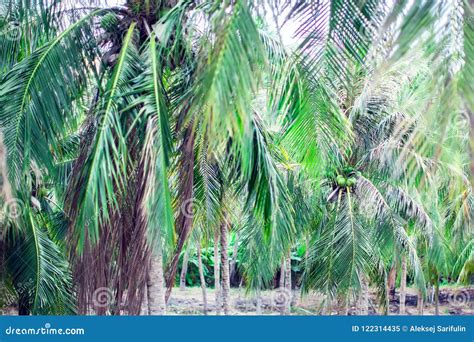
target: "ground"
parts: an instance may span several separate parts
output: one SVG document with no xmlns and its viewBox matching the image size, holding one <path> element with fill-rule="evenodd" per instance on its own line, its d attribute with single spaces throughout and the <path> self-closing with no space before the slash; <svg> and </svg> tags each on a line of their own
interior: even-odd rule
<svg viewBox="0 0 474 342">
<path fill-rule="evenodd" d="M 291 295 L 283 291 L 273 290 L 275 291 L 261 291 L 261 315 L 280 315 L 281 304 L 291 300 L 292 306 L 291 315 L 318 315 L 322 313 L 324 296 L 316 293 L 311 293 L 301 298 L 299 291 L 293 291 Z M 457 288 L 447 287 L 440 290 L 440 304 L 439 311 L 440 315 L 474 315 L 474 288 Z M 201 287 L 188 287 L 183 290 L 174 287 L 167 309 L 167 315 L 203 315 L 203 307 Z M 255 295 L 247 294 L 244 288 L 231 288 L 230 293 L 230 315 L 257 315 L 257 301 Z M 416 289 L 408 289 L 406 299 L 406 315 L 418 315 Z M 208 304 L 208 315 L 215 315 L 215 290 L 208 288 L 207 292 Z M 399 315 L 398 298 L 398 292 L 391 301 L 390 308 L 390 315 Z M 369 303 L 369 314 L 374 315 L 380 314 L 372 303 L 377 303 L 375 293 L 371 293 Z M 428 301 L 424 306 L 423 315 L 435 315 L 435 309 L 434 304 Z M 17 309 L 13 305 L 0 310 L 0 315 L 17 315 Z M 334 315 L 345 312 L 344 308 L 338 308 L 334 306 L 324 314 Z M 349 310 L 350 315 L 357 314 L 356 308 L 352 305 Z"/>
<path fill-rule="evenodd" d="M 440 304 L 439 311 L 440 315 L 474 315 L 474 289 L 460 288 L 441 288 L 440 293 Z M 177 288 L 173 289 L 172 295 L 168 304 L 167 314 L 174 315 L 202 315 L 203 305 L 201 287 L 189 287 L 184 290 Z M 324 298 L 321 294 L 311 293 L 301 298 L 299 291 L 293 291 L 291 315 L 310 315 L 321 314 L 322 306 Z M 231 315 L 257 315 L 256 302 L 256 297 L 246 293 L 245 289 L 232 288 L 230 293 L 231 297 Z M 276 291 L 262 291 L 262 315 L 280 315 L 280 307 L 278 303 L 284 302 L 289 296 L 285 293 L 280 293 Z M 407 315 L 418 315 L 416 289 L 407 289 L 406 311 Z M 208 308 L 208 315 L 215 315 L 215 291 L 207 288 Z M 390 303 L 390 313 L 397 315 L 399 311 L 398 304 L 398 295 L 397 293 Z M 424 304 L 423 315 L 435 315 L 434 303 L 429 302 Z M 371 293 L 369 308 L 370 314 L 377 314 L 377 308 L 371 304 L 376 302 L 375 293 Z M 334 307 L 325 314 L 337 314 L 338 309 Z M 349 310 L 349 314 L 356 314 L 356 309 L 353 305 Z"/>
</svg>

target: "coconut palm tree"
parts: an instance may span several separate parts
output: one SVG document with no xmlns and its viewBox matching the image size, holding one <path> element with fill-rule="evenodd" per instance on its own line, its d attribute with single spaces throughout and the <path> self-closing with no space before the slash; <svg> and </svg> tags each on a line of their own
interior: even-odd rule
<svg viewBox="0 0 474 342">
<path fill-rule="evenodd" d="M 2 107 L 1 124 L 4 129 L 10 180 L 18 198 L 25 199 L 25 217 L 15 221 L 16 231 L 32 232 L 36 238 L 25 237 L 37 255 L 42 254 L 38 241 L 48 243 L 48 234 L 38 238 L 28 198 L 40 188 L 29 175 L 27 184 L 23 179 L 35 169 L 48 176 L 54 184 L 63 184 L 46 197 L 57 203 L 67 230 L 65 237 L 67 252 L 73 265 L 79 311 L 86 314 L 91 308 L 102 314 L 139 313 L 150 268 L 153 250 L 161 250 L 167 267 L 166 279 L 169 289 L 174 283 L 178 258 L 191 230 L 192 217 L 182 209 L 184 203 L 192 206 L 195 156 L 211 150 L 229 159 L 231 167 L 239 169 L 239 176 L 233 178 L 248 198 L 248 205 L 265 221 L 271 213 L 265 207 L 275 201 L 266 194 L 273 185 L 263 186 L 269 178 L 257 179 L 270 165 L 263 163 L 266 151 L 258 148 L 263 142 L 254 137 L 257 127 L 249 109 L 250 100 L 260 81 L 261 70 L 268 55 L 252 16 L 253 6 L 245 1 L 234 3 L 204 3 L 197 5 L 192 1 L 142 2 L 131 1 L 120 7 L 87 10 L 77 21 L 63 16 L 66 10 L 59 1 L 47 9 L 39 9 L 37 16 L 50 15 L 47 34 L 28 53 L 20 54 L 2 78 Z M 91 307 L 93 293 L 105 287 L 112 297 L 105 306 Z M 47 267 L 51 260 L 38 260 L 38 268 Z M 202 17 L 207 23 L 204 30 L 196 26 Z M 26 25 L 31 19 L 25 16 L 19 24 Z M 56 251 L 45 254 L 50 258 Z M 19 47 L 11 43 L 11 50 Z M 79 8 L 74 14 L 83 14 Z M 33 296 L 38 299 L 39 289 Z M 38 273 L 38 285 L 42 278 Z"/>
</svg>

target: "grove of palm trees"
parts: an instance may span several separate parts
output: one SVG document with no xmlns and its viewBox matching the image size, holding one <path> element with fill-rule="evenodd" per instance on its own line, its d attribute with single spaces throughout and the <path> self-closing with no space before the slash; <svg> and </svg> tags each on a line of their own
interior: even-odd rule
<svg viewBox="0 0 474 342">
<path fill-rule="evenodd" d="M 373 315 L 474 314 L 474 3 L 470 0 L 96 0 L 0 0 L 0 312 L 9 315 L 134 315 L 193 314 Z"/>
</svg>

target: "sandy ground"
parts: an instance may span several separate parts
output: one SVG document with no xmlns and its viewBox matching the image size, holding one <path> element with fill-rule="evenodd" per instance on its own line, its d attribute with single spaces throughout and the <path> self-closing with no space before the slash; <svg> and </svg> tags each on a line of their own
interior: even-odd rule
<svg viewBox="0 0 474 342">
<path fill-rule="evenodd" d="M 301 297 L 300 291 L 294 291 L 290 294 L 284 291 L 275 290 L 261 292 L 261 311 L 257 312 L 257 299 L 255 295 L 247 293 L 245 289 L 231 288 L 230 293 L 230 315 L 281 315 L 281 309 L 286 303 L 291 302 L 291 315 L 319 315 L 323 314 L 330 315 L 345 314 L 345 308 L 334 305 L 325 311 L 323 311 L 325 297 L 317 293 L 311 293 Z M 440 293 L 440 304 L 439 311 L 440 315 L 474 315 L 474 288 L 463 288 L 459 289 L 449 288 L 441 288 Z M 200 287 L 188 287 L 183 290 L 174 288 L 167 307 L 167 315 L 203 315 L 203 307 L 202 292 Z M 408 288 L 406 302 L 406 315 L 420 315 L 416 305 L 417 299 L 416 290 Z M 214 289 L 207 289 L 208 310 L 207 315 L 216 315 L 215 294 Z M 376 294 L 371 292 L 369 302 L 369 315 L 380 315 L 376 306 Z M 398 292 L 390 302 L 390 315 L 399 315 Z M 435 315 L 435 310 L 434 304 L 429 302 L 424 304 L 423 315 Z M 0 315 L 17 315 L 17 309 L 13 307 L 0 309 Z M 349 316 L 359 314 L 355 306 L 351 306 L 348 311 Z"/>
<path fill-rule="evenodd" d="M 323 313 L 324 296 L 316 293 L 311 293 L 303 297 L 296 290 L 290 295 L 284 292 L 272 291 L 263 291 L 261 295 L 263 315 L 279 315 L 283 304 L 288 300 L 292 302 L 291 315 L 318 315 Z M 474 297 L 471 289 L 441 289 L 439 315 L 474 315 Z M 174 289 L 167 308 L 167 315 L 203 315 L 203 307 L 202 293 L 199 287 L 188 288 L 184 290 Z M 232 288 L 230 295 L 230 315 L 257 315 L 257 301 L 255 295 L 247 294 L 245 290 Z M 412 289 L 407 289 L 406 315 L 419 315 L 416 305 L 416 291 Z M 207 315 L 215 315 L 215 291 L 207 288 L 208 308 Z M 399 315 L 398 294 L 396 294 L 390 305 L 390 314 Z M 434 303 L 424 303 L 423 315 L 435 315 Z M 374 315 L 379 314 L 373 303 L 377 303 L 373 292 L 369 301 L 369 314 Z M 325 314 L 335 315 L 344 310 L 333 305 Z M 350 306 L 349 315 L 357 314 L 356 306 Z"/>
</svg>

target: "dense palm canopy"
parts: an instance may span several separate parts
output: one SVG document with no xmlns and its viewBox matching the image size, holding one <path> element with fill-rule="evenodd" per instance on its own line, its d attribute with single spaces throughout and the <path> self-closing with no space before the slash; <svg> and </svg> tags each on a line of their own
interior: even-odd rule
<svg viewBox="0 0 474 342">
<path fill-rule="evenodd" d="M 207 247 L 219 234 L 224 244 L 228 229 L 239 239 L 239 267 L 245 285 L 253 292 L 269 287 L 290 251 L 306 246 L 302 277 L 297 285 L 304 291 L 318 290 L 333 298 L 356 298 L 367 285 L 377 288 L 385 308 L 389 269 L 406 257 L 413 285 L 425 294 L 427 284 L 438 285 L 442 278 L 465 284 L 471 282 L 474 253 L 473 227 L 474 141 L 474 13 L 469 1 L 411 1 L 359 0 L 295 1 L 132 0 L 112 6 L 100 1 L 32 0 L 2 0 L 0 4 L 0 174 L 2 281 L 18 298 L 20 313 L 47 314 L 87 313 L 94 308 L 92 294 L 99 288 L 108 288 L 114 296 L 110 306 L 95 308 L 98 314 L 140 314 L 154 257 L 163 256 L 166 284 L 171 292 L 182 251 L 195 240 Z M 290 44 L 281 34 L 286 26 L 296 28 Z"/>
</svg>

